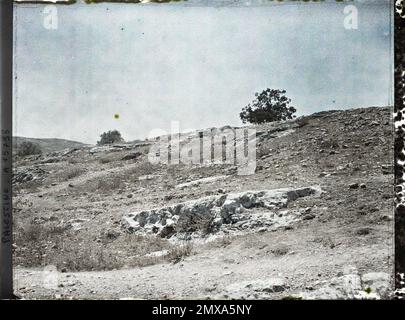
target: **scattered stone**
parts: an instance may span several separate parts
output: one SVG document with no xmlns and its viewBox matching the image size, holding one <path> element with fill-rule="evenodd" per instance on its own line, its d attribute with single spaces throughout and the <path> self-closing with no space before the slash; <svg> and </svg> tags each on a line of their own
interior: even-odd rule
<svg viewBox="0 0 405 320">
<path fill-rule="evenodd" d="M 353 183 L 349 185 L 350 190 L 351 189 L 355 189 L 359 188 L 359 184 L 357 183 Z"/>
</svg>

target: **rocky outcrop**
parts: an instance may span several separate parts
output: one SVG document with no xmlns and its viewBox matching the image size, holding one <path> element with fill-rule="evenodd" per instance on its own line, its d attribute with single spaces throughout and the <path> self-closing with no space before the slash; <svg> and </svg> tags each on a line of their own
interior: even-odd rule
<svg viewBox="0 0 405 320">
<path fill-rule="evenodd" d="M 284 210 L 289 202 L 301 197 L 320 194 L 320 189 L 316 187 L 305 187 L 307 188 L 292 189 L 288 188 L 258 191 L 250 191 L 206 197 L 160 208 L 126 214 L 122 221 L 122 226 L 126 231 L 144 234 L 155 234 L 164 238 L 183 238 L 198 237 L 220 232 L 228 233 L 234 231 L 264 228 L 275 228 L 291 224 L 303 215 L 299 212 L 291 212 Z"/>
<path fill-rule="evenodd" d="M 19 184 L 28 182 L 33 181 L 38 181 L 42 180 L 47 173 L 46 171 L 39 167 L 22 167 L 20 168 L 16 168 L 13 174 L 12 181 L 13 184 Z"/>
<path fill-rule="evenodd" d="M 126 150 L 131 150 L 135 148 L 136 146 L 132 144 L 128 143 L 126 144 L 120 144 L 102 145 L 98 145 L 93 147 L 89 149 L 89 153 L 91 154 L 104 153 L 121 151 Z"/>
</svg>

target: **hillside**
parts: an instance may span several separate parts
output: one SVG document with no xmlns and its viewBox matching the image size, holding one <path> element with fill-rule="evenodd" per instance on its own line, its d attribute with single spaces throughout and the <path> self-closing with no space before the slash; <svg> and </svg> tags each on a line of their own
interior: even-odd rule
<svg viewBox="0 0 405 320">
<path fill-rule="evenodd" d="M 106 147 L 86 147 L 19 159 L 15 166 L 14 182 L 15 200 L 15 255 L 17 294 L 31 298 L 49 297 L 60 298 L 234 298 L 260 299 L 319 298 L 375 298 L 388 297 L 392 288 L 393 248 L 393 162 L 392 107 L 371 107 L 359 109 L 320 112 L 306 117 L 282 123 L 273 123 L 249 127 L 256 130 L 256 168 L 253 174 L 240 176 L 237 165 L 217 162 L 204 162 L 196 164 L 151 164 L 148 159 L 148 152 L 160 143 L 163 139 Z M 43 287 L 43 267 L 54 265 L 57 284 Z M 199 134 L 182 134 L 180 145 L 199 143 Z"/>
<path fill-rule="evenodd" d="M 19 144 L 26 142 L 30 142 L 38 144 L 44 153 L 49 153 L 66 149 L 71 148 L 81 148 L 87 145 L 80 142 L 62 139 L 58 139 L 54 138 L 50 139 L 43 138 L 39 139 L 37 138 L 17 137 L 13 137 L 13 146 L 15 150 L 19 150 L 18 149 Z"/>
</svg>

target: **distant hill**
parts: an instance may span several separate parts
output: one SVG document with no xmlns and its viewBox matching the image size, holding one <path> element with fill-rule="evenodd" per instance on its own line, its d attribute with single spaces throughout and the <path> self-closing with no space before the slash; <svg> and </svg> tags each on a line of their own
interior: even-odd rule
<svg viewBox="0 0 405 320">
<path fill-rule="evenodd" d="M 47 139 L 47 138 L 42 139 L 38 138 L 16 137 L 13 137 L 13 144 L 14 150 L 17 150 L 19 144 L 23 142 L 30 142 L 35 143 L 39 145 L 43 153 L 48 153 L 65 149 L 70 148 L 78 148 L 83 147 L 88 145 L 80 142 L 62 139 L 51 138 Z"/>
</svg>

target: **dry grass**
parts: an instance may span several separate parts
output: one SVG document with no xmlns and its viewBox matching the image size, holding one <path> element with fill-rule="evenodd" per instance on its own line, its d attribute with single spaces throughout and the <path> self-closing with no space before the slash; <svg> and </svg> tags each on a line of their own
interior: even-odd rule
<svg viewBox="0 0 405 320">
<path fill-rule="evenodd" d="M 65 181 L 72 179 L 81 175 L 86 171 L 85 169 L 77 167 L 72 167 L 74 168 L 69 168 L 65 171 L 64 176 Z"/>
<path fill-rule="evenodd" d="M 70 164 L 71 164 L 75 165 L 81 163 L 81 161 L 79 159 L 75 158 L 70 158 L 66 161 Z"/>
<path fill-rule="evenodd" d="M 103 192 L 105 193 L 110 192 L 114 190 L 118 190 L 122 188 L 124 186 L 124 182 L 122 178 L 119 176 L 111 176 L 113 177 L 108 177 L 104 179 L 101 179 L 97 180 L 97 185 L 96 187 L 97 191 Z"/>
<path fill-rule="evenodd" d="M 38 242 L 42 240 L 47 240 L 50 238 L 63 234 L 67 229 L 67 227 L 64 227 L 50 223 L 42 224 L 32 222 L 22 228 L 22 233 L 18 233 L 22 237 L 21 241 L 25 243 L 30 242 Z"/>
<path fill-rule="evenodd" d="M 114 159 L 110 157 L 104 156 L 105 157 L 101 157 L 98 161 L 99 161 L 99 163 L 103 164 L 107 164 L 113 162 L 114 160 Z"/>
<path fill-rule="evenodd" d="M 200 231 L 201 232 L 203 236 L 212 233 L 213 224 L 212 223 L 215 217 L 213 216 L 207 216 L 192 215 L 182 218 L 184 219 L 180 218 L 177 224 L 176 229 L 177 232 L 186 232 L 184 233 Z"/>
<path fill-rule="evenodd" d="M 167 260 L 173 263 L 177 263 L 184 259 L 185 257 L 190 256 L 193 252 L 193 245 L 191 242 L 187 242 L 187 243 L 180 245 L 172 247 L 168 252 L 167 256 L 166 257 Z"/>
<path fill-rule="evenodd" d="M 86 169 L 82 167 L 78 167 L 77 165 L 73 165 L 67 168 L 65 167 L 61 169 L 57 172 L 52 175 L 52 178 L 48 179 L 46 182 L 49 184 L 53 182 L 65 182 L 77 177 L 85 173 Z"/>
<path fill-rule="evenodd" d="M 33 180 L 24 183 L 13 185 L 13 191 L 17 192 L 17 193 L 24 189 L 25 190 L 30 193 L 35 193 L 39 191 L 43 184 L 42 181 L 38 180 Z"/>
<path fill-rule="evenodd" d="M 286 255 L 289 251 L 289 247 L 281 244 L 282 245 L 278 245 L 273 249 L 270 251 L 276 256 L 282 256 Z"/>
<path fill-rule="evenodd" d="M 220 247 L 226 247 L 230 245 L 232 243 L 233 239 L 231 236 L 227 235 L 225 236 L 224 236 L 216 240 L 216 245 Z"/>
<path fill-rule="evenodd" d="M 142 256 L 154 252 L 166 250 L 170 248 L 169 242 L 165 239 L 163 239 L 154 235 L 152 236 L 144 236 L 133 234 L 125 234 L 120 241 L 120 245 L 125 244 L 127 247 L 130 255 Z"/>
<path fill-rule="evenodd" d="M 96 239 L 89 237 L 88 233 L 76 232 L 67 226 L 62 226 L 53 222 L 39 223 L 32 221 L 24 225 L 18 225 L 15 242 L 17 246 L 16 263 L 28 267 L 42 267 L 48 265 L 55 265 L 59 270 L 72 271 L 94 271 L 118 269 L 125 267 L 142 267 L 167 261 L 176 262 L 192 253 L 192 245 L 188 243 L 183 245 L 172 245 L 165 239 L 154 236 L 145 236 L 130 234 L 122 234 L 117 231 L 113 232 L 105 230 L 100 233 L 100 237 Z M 157 252 L 162 252 L 162 255 L 153 255 Z"/>
<path fill-rule="evenodd" d="M 155 174 L 158 170 L 159 166 L 151 164 L 149 161 L 145 161 L 147 162 L 142 162 L 128 170 L 125 171 L 125 176 L 127 177 L 128 181 L 138 181 L 139 176 L 151 175 Z"/>
<path fill-rule="evenodd" d="M 95 246 L 94 244 L 89 246 L 71 247 L 64 246 L 63 255 L 57 255 L 56 258 L 51 264 L 56 265 L 57 268 L 61 270 L 78 271 L 97 271 L 117 269 L 121 268 L 125 265 L 125 261 L 116 256 L 114 253 L 101 246 Z"/>
<path fill-rule="evenodd" d="M 324 168 L 331 169 L 336 168 L 337 165 L 336 162 L 330 159 L 326 158 L 320 158 L 322 159 L 317 159 L 316 158 L 315 163 L 319 165 L 319 167 Z"/>
<path fill-rule="evenodd" d="M 23 264 L 27 266 L 43 266 L 47 256 L 48 248 L 55 240 L 63 236 L 67 229 L 68 228 L 52 223 L 48 223 L 40 224 L 32 220 L 22 225 L 17 225 L 17 229 L 15 235 L 15 244 L 20 248 L 26 248 L 24 255 Z"/>
<path fill-rule="evenodd" d="M 270 147 L 262 144 L 257 150 L 256 158 L 257 157 L 259 159 L 264 156 L 266 156 L 270 154 L 271 153 L 270 149 L 271 149 Z"/>
</svg>

